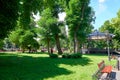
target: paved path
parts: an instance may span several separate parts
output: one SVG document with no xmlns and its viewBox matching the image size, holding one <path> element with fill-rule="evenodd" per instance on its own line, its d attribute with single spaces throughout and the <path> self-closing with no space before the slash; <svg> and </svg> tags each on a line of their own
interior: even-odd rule
<svg viewBox="0 0 120 80">
<path fill-rule="evenodd" d="M 116 80 L 120 80 L 120 71 L 116 71 Z"/>
<path fill-rule="evenodd" d="M 120 57 L 118 57 L 116 69 L 113 69 L 111 74 L 110 75 L 111 80 L 120 80 Z"/>
<path fill-rule="evenodd" d="M 111 74 L 110 73 L 110 77 L 111 79 L 109 80 L 120 80 L 120 71 L 116 70 L 113 70 Z"/>
</svg>

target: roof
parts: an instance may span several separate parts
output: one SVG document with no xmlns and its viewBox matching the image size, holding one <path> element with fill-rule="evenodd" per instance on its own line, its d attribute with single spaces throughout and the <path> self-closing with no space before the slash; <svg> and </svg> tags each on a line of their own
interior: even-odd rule
<svg viewBox="0 0 120 80">
<path fill-rule="evenodd" d="M 103 39 L 108 39 L 109 38 L 110 39 L 114 37 L 116 35 L 114 35 L 110 33 L 106 33 L 100 32 L 96 30 L 97 31 L 95 31 L 92 33 L 88 35 L 88 39 L 98 40 Z"/>
</svg>

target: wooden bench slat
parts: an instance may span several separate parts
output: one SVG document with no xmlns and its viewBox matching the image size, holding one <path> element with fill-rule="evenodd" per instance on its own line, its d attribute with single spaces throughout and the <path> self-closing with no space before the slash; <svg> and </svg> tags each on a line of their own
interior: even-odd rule
<svg viewBox="0 0 120 80">
<path fill-rule="evenodd" d="M 93 79 L 96 80 L 104 80 L 108 79 L 109 74 L 112 72 L 112 66 L 106 66 L 104 60 L 99 63 L 98 64 L 99 71 L 98 69 L 96 73 L 95 71 L 95 74 L 93 74 Z"/>
<path fill-rule="evenodd" d="M 103 73 L 100 78 L 101 80 L 105 80 L 107 78 L 108 74 L 107 73 Z"/>
<path fill-rule="evenodd" d="M 112 69 L 112 66 L 105 66 L 102 70 L 101 72 L 104 73 L 111 73 Z"/>
</svg>

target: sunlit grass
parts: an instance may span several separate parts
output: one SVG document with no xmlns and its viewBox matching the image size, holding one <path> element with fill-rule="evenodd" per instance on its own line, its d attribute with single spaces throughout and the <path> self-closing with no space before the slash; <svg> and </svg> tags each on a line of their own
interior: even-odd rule
<svg viewBox="0 0 120 80">
<path fill-rule="evenodd" d="M 97 64 L 99 62 L 102 60 L 105 60 L 106 64 L 114 66 L 116 61 L 114 60 L 113 59 L 110 63 L 108 60 L 108 59 L 107 55 L 90 55 L 92 54 L 87 55 L 83 55 L 83 58 L 79 59 L 68 59 L 56 58 L 57 59 L 48 58 L 50 57 L 46 54 L 39 54 L 17 53 L 6 53 L 4 54 L 0 53 L 0 80 L 92 80 L 92 74 L 98 69 Z"/>
</svg>

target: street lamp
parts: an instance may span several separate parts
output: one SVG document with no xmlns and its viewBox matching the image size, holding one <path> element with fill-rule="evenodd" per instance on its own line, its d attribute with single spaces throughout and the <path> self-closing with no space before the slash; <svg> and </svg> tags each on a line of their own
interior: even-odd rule
<svg viewBox="0 0 120 80">
<path fill-rule="evenodd" d="M 108 30 L 107 29 L 106 33 L 107 45 L 108 58 L 109 62 L 110 60 L 110 49 L 109 45 L 110 35 Z"/>
</svg>

